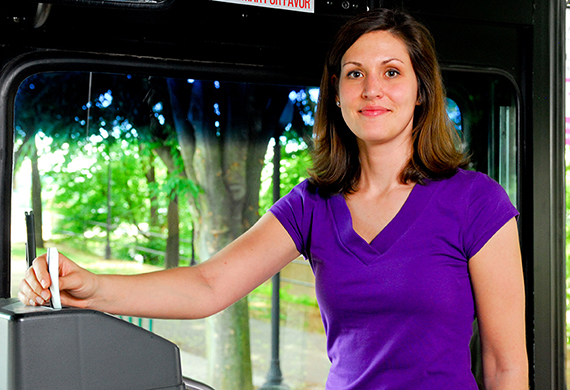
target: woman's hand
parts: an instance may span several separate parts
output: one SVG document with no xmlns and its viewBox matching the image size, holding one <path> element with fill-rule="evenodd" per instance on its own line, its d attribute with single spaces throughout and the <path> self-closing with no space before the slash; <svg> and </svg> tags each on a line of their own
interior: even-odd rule
<svg viewBox="0 0 570 390">
<path fill-rule="evenodd" d="M 88 307 L 90 299 L 93 298 L 99 287 L 99 283 L 98 276 L 80 267 L 63 255 L 59 253 L 59 281 L 61 300 L 63 305 L 67 306 L 84 307 Z M 42 255 L 35 259 L 31 267 L 27 270 L 24 279 L 19 283 L 20 291 L 18 295 L 19 300 L 24 304 L 33 306 L 44 305 L 52 297 L 49 288 L 51 285 L 51 279 L 48 270 L 46 255 Z"/>
</svg>

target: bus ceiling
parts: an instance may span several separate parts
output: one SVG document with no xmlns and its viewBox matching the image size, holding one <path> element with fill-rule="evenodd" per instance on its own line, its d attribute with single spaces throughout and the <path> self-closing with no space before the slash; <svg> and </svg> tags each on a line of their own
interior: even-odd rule
<svg viewBox="0 0 570 390">
<path fill-rule="evenodd" d="M 208 64 L 246 65 L 254 75 L 259 67 L 278 73 L 287 73 L 297 83 L 307 80 L 318 83 L 322 69 L 322 62 L 331 39 L 340 26 L 353 15 L 376 7 L 405 8 L 428 26 L 436 38 L 442 63 L 456 59 L 460 42 L 449 38 L 450 28 L 454 37 L 467 35 L 466 26 L 473 25 L 493 38 L 480 49 L 481 39 L 475 37 L 464 44 L 474 52 L 483 51 L 487 54 L 480 65 L 485 67 L 496 66 L 487 60 L 491 56 L 501 59 L 505 57 L 501 50 L 493 51 L 494 41 L 504 37 L 521 26 L 532 25 L 532 7 L 515 0 L 469 3 L 441 0 L 435 8 L 431 2 L 395 0 L 116 0 L 50 0 L 46 2 L 22 0 L 6 2 L 0 10 L 0 46 L 10 47 L 20 53 L 45 50 L 55 50 L 68 53 L 92 53 L 163 60 L 192 61 Z M 498 63 L 502 69 L 513 69 L 513 65 Z M 518 12 L 495 12 L 515 8 Z M 472 64 L 470 53 L 465 62 Z"/>
</svg>

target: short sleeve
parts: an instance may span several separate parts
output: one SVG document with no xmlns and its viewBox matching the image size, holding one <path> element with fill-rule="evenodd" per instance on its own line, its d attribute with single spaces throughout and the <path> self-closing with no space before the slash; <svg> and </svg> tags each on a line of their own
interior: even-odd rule
<svg viewBox="0 0 570 390">
<path fill-rule="evenodd" d="M 464 248 L 468 259 L 474 256 L 489 240 L 502 227 L 511 219 L 518 216 L 518 212 L 511 202 L 505 190 L 494 180 L 483 174 L 478 174 L 473 180 L 468 200 L 464 234 Z"/>
<path fill-rule="evenodd" d="M 277 201 L 269 210 L 279 221 L 290 235 L 294 242 L 298 251 L 306 257 L 306 253 L 303 236 L 303 221 L 306 214 L 307 190 L 308 181 L 305 181 L 295 187 L 286 195 Z"/>
</svg>

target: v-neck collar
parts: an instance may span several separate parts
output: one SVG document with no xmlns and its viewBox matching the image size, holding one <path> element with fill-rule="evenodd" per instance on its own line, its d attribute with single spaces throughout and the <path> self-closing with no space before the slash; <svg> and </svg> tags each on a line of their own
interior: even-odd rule
<svg viewBox="0 0 570 390">
<path fill-rule="evenodd" d="M 364 239 L 353 229 L 352 222 L 352 217 L 344 196 L 340 194 L 331 198 L 331 209 L 334 210 L 333 216 L 339 237 L 348 250 L 355 254 L 359 254 L 359 259 L 367 265 L 369 264 L 389 250 L 394 243 L 402 236 L 415 221 L 428 202 L 437 183 L 433 181 L 425 180 L 425 184 L 416 184 L 411 191 L 402 207 L 394 217 L 378 234 L 373 240 L 369 243 Z"/>
</svg>

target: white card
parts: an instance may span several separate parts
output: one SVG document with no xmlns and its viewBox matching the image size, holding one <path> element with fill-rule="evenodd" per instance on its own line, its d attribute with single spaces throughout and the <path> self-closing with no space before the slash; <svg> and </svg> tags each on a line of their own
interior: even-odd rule
<svg viewBox="0 0 570 390">
<path fill-rule="evenodd" d="M 50 275 L 51 281 L 50 291 L 51 293 L 51 299 L 50 306 L 55 309 L 62 309 L 61 303 L 59 285 L 59 256 L 58 252 L 56 248 L 48 248 L 47 253 L 48 270 Z"/>
</svg>

